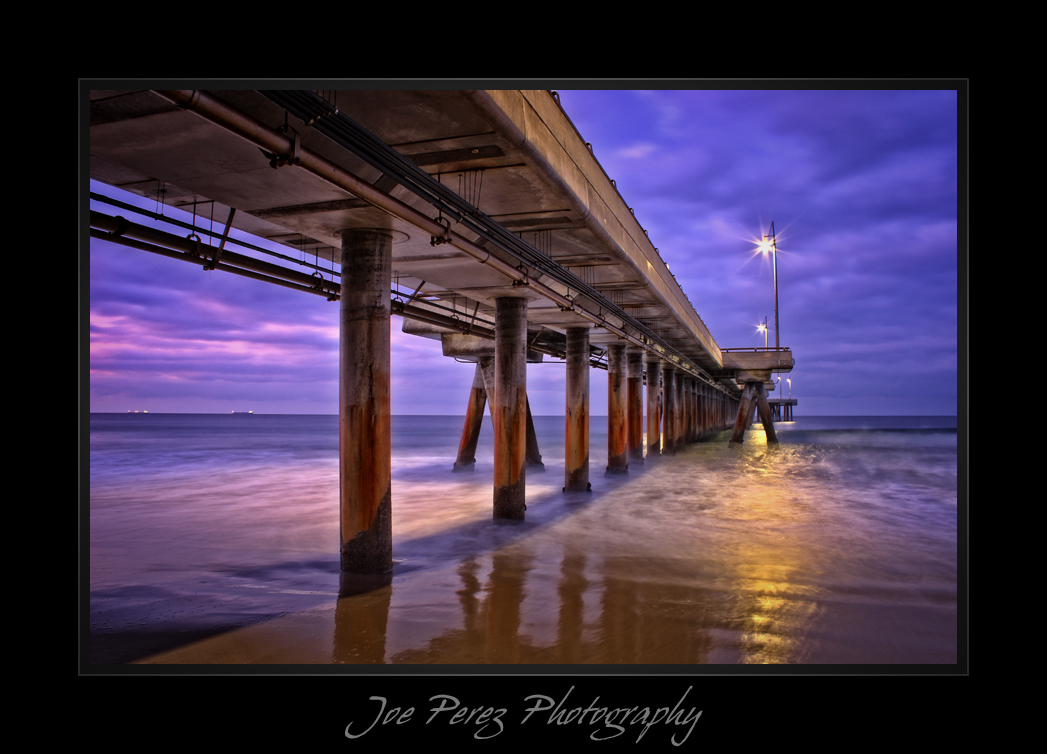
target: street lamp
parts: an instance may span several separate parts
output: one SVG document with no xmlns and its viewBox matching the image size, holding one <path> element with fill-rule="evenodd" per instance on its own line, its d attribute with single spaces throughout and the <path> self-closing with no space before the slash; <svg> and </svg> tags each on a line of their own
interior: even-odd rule
<svg viewBox="0 0 1047 754">
<path fill-rule="evenodd" d="M 763 235 L 764 241 L 759 245 L 759 250 L 764 253 L 771 252 L 773 256 L 774 285 L 775 291 L 775 316 L 776 338 L 776 350 L 780 349 L 778 314 L 778 296 L 776 239 L 773 220 L 771 226 L 771 235 Z"/>
<path fill-rule="evenodd" d="M 758 324 L 757 329 L 757 333 L 762 332 L 765 337 L 765 350 L 767 347 L 767 343 L 768 331 L 766 321 L 766 316 L 763 323 Z"/>
</svg>

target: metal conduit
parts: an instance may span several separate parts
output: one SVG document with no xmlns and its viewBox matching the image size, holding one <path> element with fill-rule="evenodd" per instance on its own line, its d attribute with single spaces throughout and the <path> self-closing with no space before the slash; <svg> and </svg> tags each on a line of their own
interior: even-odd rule
<svg viewBox="0 0 1047 754">
<path fill-rule="evenodd" d="M 540 252 L 478 210 L 394 149 L 390 147 L 319 96 L 308 90 L 291 90 L 287 91 L 259 90 L 260 93 L 338 144 L 360 157 L 442 212 L 451 215 L 459 223 L 486 240 L 564 285 L 583 294 L 603 309 L 616 315 L 642 333 L 658 342 L 657 336 L 643 324 L 633 319 L 622 309 L 561 265 Z"/>
<path fill-rule="evenodd" d="M 91 211 L 91 237 L 195 264 L 206 264 L 212 257 L 206 253 L 197 253 L 197 249 L 213 251 L 214 247 L 199 245 L 194 241 L 130 222 L 119 216 L 115 217 Z M 341 284 L 325 280 L 319 287 L 317 278 L 225 250 L 222 261 L 217 264 L 216 269 L 295 290 L 322 296 L 333 301 L 339 298 Z M 488 339 L 494 339 L 496 331 L 475 321 L 465 322 L 457 318 L 408 304 L 399 299 L 400 292 L 392 291 L 391 310 L 397 315 Z M 531 341 L 527 349 L 562 358 L 562 350 L 552 345 Z M 427 306 L 439 307 L 441 305 L 426 302 Z"/>
<path fill-rule="evenodd" d="M 98 201 L 147 217 L 169 224 L 178 226 L 198 234 L 204 234 L 214 238 L 222 238 L 222 232 L 196 225 L 146 209 L 94 192 L 90 192 L 89 197 L 92 201 Z M 242 240 L 230 237 L 227 242 L 270 256 L 340 277 L 340 273 L 309 262 L 300 260 Z"/>
<path fill-rule="evenodd" d="M 726 394 L 725 389 L 706 373 L 656 336 L 647 334 L 641 339 L 607 323 L 604 317 L 592 313 L 577 305 L 576 301 L 566 297 L 503 261 L 410 206 L 375 188 L 357 176 L 303 147 L 295 151 L 295 140 L 241 112 L 201 90 L 152 90 L 157 94 L 180 107 L 191 111 L 203 118 L 274 154 L 295 154 L 298 166 L 387 212 L 437 237 L 445 238 L 457 248 L 515 281 L 526 283 L 539 293 L 566 310 L 571 310 L 593 323 L 681 368 Z M 642 333 L 646 328 L 626 315 L 623 320 Z M 584 284 L 579 280 L 575 288 L 580 291 Z"/>
<path fill-rule="evenodd" d="M 339 145 L 355 154 L 442 212 L 449 215 L 472 232 L 567 287 L 583 294 L 599 307 L 615 315 L 682 362 L 676 364 L 711 384 L 716 384 L 707 373 L 674 348 L 667 344 L 645 325 L 632 317 L 594 288 L 468 203 L 455 193 L 316 94 L 308 90 L 257 90 L 263 95 Z M 632 341 L 623 331 L 608 327 L 612 331 Z M 605 321 L 591 320 L 606 327 Z M 578 311 L 576 296 L 573 307 Z"/>
<path fill-rule="evenodd" d="M 143 249 L 170 257 L 198 263 L 212 261 L 217 248 L 191 239 L 178 236 L 131 222 L 119 216 L 114 217 L 92 210 L 90 214 L 92 236 L 141 249 L 141 244 L 151 247 Z M 290 282 L 309 289 L 315 289 L 323 295 L 339 295 L 341 284 L 330 280 L 320 280 L 313 276 L 224 249 L 218 268 L 234 271 L 241 269 L 252 271 L 273 279 Z M 127 243 L 132 240 L 138 243 Z"/>
</svg>

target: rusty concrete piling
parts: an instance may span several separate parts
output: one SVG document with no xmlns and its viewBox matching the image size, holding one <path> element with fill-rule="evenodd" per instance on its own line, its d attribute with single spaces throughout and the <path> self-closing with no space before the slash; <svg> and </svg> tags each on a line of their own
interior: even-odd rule
<svg viewBox="0 0 1047 754">
<path fill-rule="evenodd" d="M 766 441 L 768 445 L 777 445 L 778 441 L 774 427 L 770 409 L 767 399 L 765 384 L 762 382 L 758 382 L 756 388 L 756 398 L 759 409 L 759 413 L 766 435 Z"/>
<path fill-rule="evenodd" d="M 644 456 L 643 437 L 643 351 L 635 347 L 627 347 L 626 357 L 627 361 L 627 418 L 626 422 L 628 454 L 628 461 L 635 463 L 643 463 Z"/>
<path fill-rule="evenodd" d="M 662 455 L 674 455 L 676 450 L 676 407 L 677 401 L 675 377 L 676 377 L 675 369 L 667 366 L 663 371 L 664 415 L 664 423 L 662 439 Z"/>
<path fill-rule="evenodd" d="M 529 471 L 533 473 L 543 473 L 545 468 L 540 451 L 533 419 L 529 403 L 529 399 L 525 399 L 526 405 L 526 447 L 525 462 Z"/>
<path fill-rule="evenodd" d="M 652 457 L 661 453 L 661 433 L 660 429 L 661 421 L 661 361 L 654 357 L 646 359 L 647 373 L 647 457 Z"/>
<path fill-rule="evenodd" d="M 491 400 L 495 438 L 493 512 L 493 519 L 523 520 L 525 514 L 526 392 L 527 299 L 514 297 L 496 298 L 495 339 L 495 390 Z"/>
<path fill-rule="evenodd" d="M 569 492 L 589 490 L 589 397 L 590 341 L 588 327 L 572 327 L 566 329 L 566 395 L 565 484 L 563 490 Z"/>
<path fill-rule="evenodd" d="M 754 384 L 746 382 L 738 409 L 731 439 L 730 438 L 729 445 L 742 443 L 744 437 L 744 433 L 751 419 L 754 390 Z"/>
<path fill-rule="evenodd" d="M 626 473 L 628 469 L 627 438 L 626 355 L 626 345 L 611 344 L 608 348 L 608 463 L 605 474 Z"/>
<path fill-rule="evenodd" d="M 477 363 L 471 389 L 457 458 L 453 467 L 453 472 L 472 471 L 475 467 L 475 454 L 487 400 L 487 396 L 481 365 Z"/>
<path fill-rule="evenodd" d="M 343 572 L 372 574 L 388 572 L 392 567 L 391 500 L 390 302 L 392 236 L 386 231 L 354 229 L 342 233 L 341 268 L 339 383 L 340 523 L 340 561 Z"/>
</svg>

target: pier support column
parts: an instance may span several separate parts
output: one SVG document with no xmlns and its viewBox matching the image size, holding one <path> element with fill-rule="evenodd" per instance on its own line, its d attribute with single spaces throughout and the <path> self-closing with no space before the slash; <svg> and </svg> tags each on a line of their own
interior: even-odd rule
<svg viewBox="0 0 1047 754">
<path fill-rule="evenodd" d="M 766 440 L 768 445 L 776 445 L 778 443 L 768 402 L 766 396 L 765 384 L 761 382 L 756 384 L 756 401 L 759 408 L 759 412 L 762 423 L 766 433 Z"/>
<path fill-rule="evenodd" d="M 677 390 L 677 406 L 676 435 L 677 433 L 676 446 L 678 450 L 686 444 L 686 398 L 684 386 L 686 379 L 685 373 L 679 371 L 676 378 Z"/>
<path fill-rule="evenodd" d="M 643 463 L 644 454 L 643 447 L 643 374 L 642 351 L 637 348 L 629 347 L 626 352 L 627 366 L 626 426 L 627 434 L 628 460 L 635 463 Z"/>
<path fill-rule="evenodd" d="M 689 383 L 689 389 L 688 393 L 689 399 L 689 436 L 688 440 L 691 444 L 697 441 L 697 380 L 692 379 Z"/>
<path fill-rule="evenodd" d="M 626 473 L 628 468 L 627 443 L 626 348 L 624 345 L 608 345 L 608 462 L 606 473 Z"/>
<path fill-rule="evenodd" d="M 390 341 L 391 235 L 386 231 L 353 229 L 342 233 L 341 267 L 339 385 L 340 520 L 340 565 L 343 572 L 373 574 L 392 570 L 391 502 Z"/>
<path fill-rule="evenodd" d="M 686 443 L 686 424 L 687 420 L 686 413 L 686 396 L 685 387 L 686 377 L 685 373 L 678 371 L 676 376 L 677 398 L 677 404 L 676 447 L 679 451 Z"/>
<path fill-rule="evenodd" d="M 481 365 L 477 363 L 470 395 L 457 458 L 452 470 L 457 472 L 474 470 L 475 464 L 475 454 L 487 400 L 487 396 Z"/>
<path fill-rule="evenodd" d="M 703 383 L 699 384 L 698 417 L 698 438 L 701 439 L 707 434 L 709 428 L 708 411 L 708 386 Z"/>
<path fill-rule="evenodd" d="M 587 491 L 591 488 L 589 481 L 589 359 L 590 353 L 588 328 L 572 328 L 566 329 L 566 435 L 564 492 Z"/>
<path fill-rule="evenodd" d="M 682 438 L 681 442 L 686 445 L 692 442 L 692 434 L 693 424 L 692 413 L 693 407 L 692 392 L 693 382 L 691 377 L 688 376 L 683 379 L 681 387 L 682 393 L 682 409 L 683 413 L 682 432 L 681 431 Z"/>
<path fill-rule="evenodd" d="M 527 300 L 522 298 L 505 297 L 496 299 L 495 336 L 495 395 L 490 396 L 495 437 L 493 519 L 523 520 L 525 511 L 526 393 Z"/>
<path fill-rule="evenodd" d="M 658 358 L 647 358 L 646 364 L 647 368 L 647 457 L 657 456 L 660 452 L 661 444 L 660 432 L 661 418 L 661 393 L 660 389 L 661 377 L 661 364 Z"/>
<path fill-rule="evenodd" d="M 676 449 L 677 402 L 676 373 L 674 368 L 666 366 L 663 372 L 664 418 L 662 449 L 662 455 L 675 455 Z"/>
<path fill-rule="evenodd" d="M 729 444 L 738 444 L 742 443 L 744 436 L 751 414 L 754 385 L 753 383 L 745 383 L 745 385 L 739 406 L 733 432 Z"/>
<path fill-rule="evenodd" d="M 526 455 L 525 462 L 529 470 L 534 473 L 545 473 L 545 468 L 539 448 L 533 418 L 529 404 L 529 399 L 526 399 Z"/>
</svg>

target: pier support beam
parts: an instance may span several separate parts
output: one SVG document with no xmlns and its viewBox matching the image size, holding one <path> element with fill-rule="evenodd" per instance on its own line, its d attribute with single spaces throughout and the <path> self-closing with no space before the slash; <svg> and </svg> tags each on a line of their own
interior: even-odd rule
<svg viewBox="0 0 1047 754">
<path fill-rule="evenodd" d="M 677 407 L 678 399 L 676 385 L 676 372 L 672 367 L 665 367 L 663 373 L 664 413 L 664 422 L 662 448 L 662 455 L 675 455 L 677 435 Z"/>
<path fill-rule="evenodd" d="M 698 438 L 698 381 L 693 379 L 690 382 L 689 398 L 690 400 L 690 422 L 689 443 L 697 442 Z"/>
<path fill-rule="evenodd" d="M 661 421 L 661 362 L 655 358 L 649 358 L 646 363 L 647 367 L 647 457 L 659 455 L 661 447 L 660 429 Z"/>
<path fill-rule="evenodd" d="M 526 405 L 526 455 L 525 462 L 529 470 L 534 473 L 545 473 L 545 467 L 539 449 L 533 418 L 529 404 L 529 399 L 525 399 Z"/>
<path fill-rule="evenodd" d="M 523 520 L 525 511 L 526 399 L 527 299 L 511 297 L 496 298 L 495 331 L 495 389 L 491 401 L 495 437 L 494 470 L 493 519 Z"/>
<path fill-rule="evenodd" d="M 729 442 L 730 445 L 738 444 L 742 443 L 747 426 L 750 419 L 752 407 L 752 402 L 754 391 L 754 383 L 745 383 L 745 385 L 739 406 L 732 436 Z"/>
<path fill-rule="evenodd" d="M 588 328 L 572 328 L 566 329 L 566 435 L 564 492 L 587 491 L 591 488 L 589 481 L 589 359 L 590 353 Z"/>
<path fill-rule="evenodd" d="M 475 369 L 473 382 L 467 406 L 467 411 L 459 448 L 458 455 L 453 467 L 453 471 L 472 471 L 475 466 L 475 454 L 487 399 L 482 368 L 478 361 Z"/>
<path fill-rule="evenodd" d="M 768 402 L 766 396 L 766 389 L 764 383 L 761 382 L 756 384 L 756 399 L 759 410 L 760 417 L 766 434 L 766 440 L 768 445 L 776 445 L 778 443 Z"/>
<path fill-rule="evenodd" d="M 383 573 L 392 570 L 391 502 L 390 339 L 391 235 L 384 231 L 352 229 L 342 233 L 341 267 L 339 385 L 340 523 L 340 565 L 343 572 L 371 574 Z"/>
<path fill-rule="evenodd" d="M 698 388 L 699 392 L 698 409 L 698 440 L 702 439 L 709 431 L 709 403 L 708 392 L 710 388 L 702 382 Z"/>
<path fill-rule="evenodd" d="M 626 417 L 628 457 L 629 461 L 636 463 L 642 463 L 644 458 L 643 443 L 643 374 L 642 351 L 634 347 L 628 347 L 626 352 L 627 366 L 627 378 Z"/>
<path fill-rule="evenodd" d="M 457 459 L 452 471 L 473 471 L 475 467 L 475 453 L 482 424 L 483 414 L 489 395 L 493 395 L 495 375 L 494 356 L 483 356 L 478 359 L 471 390 Z M 528 399 L 526 405 L 526 464 L 533 472 L 542 473 L 545 469 L 538 443 Z"/>
<path fill-rule="evenodd" d="M 605 474 L 627 473 L 628 468 L 627 445 L 626 348 L 625 344 L 619 345 L 608 345 L 608 463 Z"/>
</svg>

